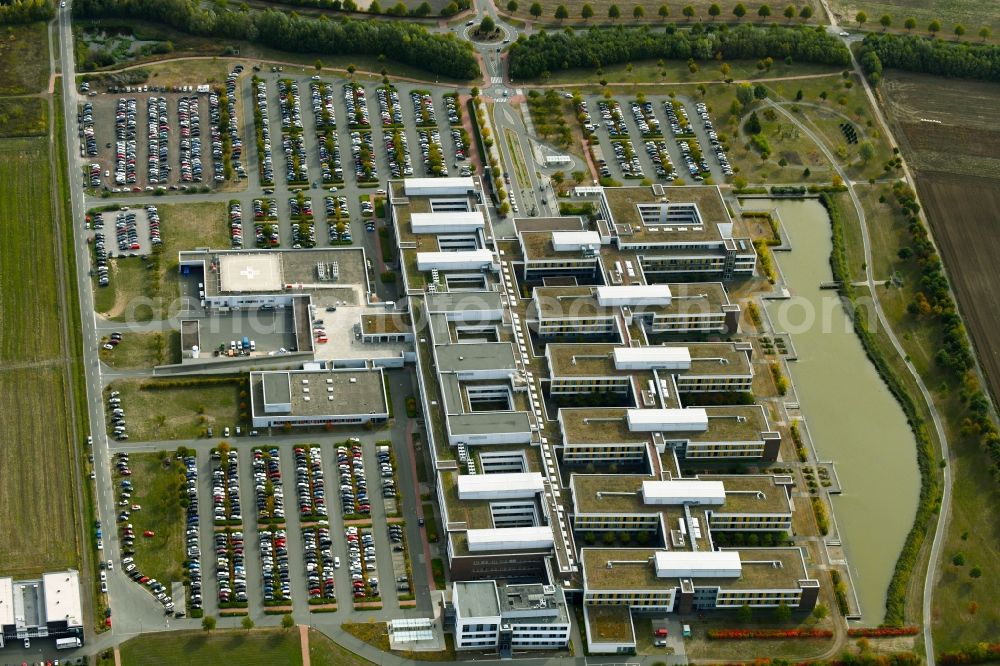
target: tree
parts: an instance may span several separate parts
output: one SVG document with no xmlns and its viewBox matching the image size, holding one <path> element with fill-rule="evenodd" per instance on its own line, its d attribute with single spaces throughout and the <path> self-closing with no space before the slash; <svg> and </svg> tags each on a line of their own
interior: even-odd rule
<svg viewBox="0 0 1000 666">
<path fill-rule="evenodd" d="M 805 5 L 799 12 L 799 17 L 802 19 L 807 20 L 812 17 L 813 13 L 812 9 L 809 5 Z"/>
<path fill-rule="evenodd" d="M 662 19 L 666 19 L 669 14 L 669 10 L 667 4 L 660 4 L 658 11 L 658 16 Z"/>
<path fill-rule="evenodd" d="M 863 11 L 859 11 L 856 15 L 855 20 L 858 24 L 860 29 L 867 20 L 867 14 Z"/>
<path fill-rule="evenodd" d="M 741 624 L 746 624 L 752 620 L 753 612 L 750 606 L 745 604 L 737 610 L 737 617 Z"/>
<path fill-rule="evenodd" d="M 970 570 L 969 574 L 971 578 L 976 579 L 980 578 L 982 575 L 982 570 L 979 566 L 975 566 Z"/>
<path fill-rule="evenodd" d="M 249 632 L 254 626 L 254 622 L 252 618 L 246 615 L 241 622 L 242 627 Z"/>
<path fill-rule="evenodd" d="M 555 11 L 555 18 L 561 21 L 569 17 L 567 6 L 563 5 L 558 5 Z"/>
<path fill-rule="evenodd" d="M 613 20 L 617 20 L 621 15 L 620 8 L 615 4 L 611 4 L 608 10 L 608 17 Z"/>
<path fill-rule="evenodd" d="M 762 130 L 762 126 L 756 113 L 754 110 L 744 125 L 744 130 L 751 135 L 758 135 Z"/>
<path fill-rule="evenodd" d="M 511 13 L 516 13 L 519 7 L 517 0 L 509 0 L 506 6 L 507 10 Z"/>
<path fill-rule="evenodd" d="M 796 13 L 796 8 L 792 5 L 788 5 L 785 9 L 783 13 L 786 19 L 790 21 L 795 17 Z"/>
<path fill-rule="evenodd" d="M 768 98 L 768 92 L 766 87 L 761 84 L 756 84 L 753 89 L 753 95 L 756 100 L 762 100 Z"/>
<path fill-rule="evenodd" d="M 892 20 L 891 15 L 885 14 L 880 17 L 879 22 L 883 28 L 883 32 L 884 31 L 891 26 Z"/>
<path fill-rule="evenodd" d="M 871 141 L 863 141 L 859 147 L 859 153 L 863 163 L 867 165 L 876 155 L 876 149 Z"/>
<path fill-rule="evenodd" d="M 368 9 L 368 13 L 375 14 L 381 14 L 382 10 L 380 5 L 377 0 L 373 0 Z"/>
<path fill-rule="evenodd" d="M 956 566 L 964 566 L 965 562 L 966 562 L 965 557 L 963 553 L 959 552 L 954 555 L 952 559 L 952 563 Z"/>
<path fill-rule="evenodd" d="M 720 72 L 724 78 L 728 79 L 731 72 L 731 66 L 727 63 L 723 63 L 720 67 Z"/>
<path fill-rule="evenodd" d="M 529 12 L 535 19 L 539 18 L 542 14 L 542 7 L 539 2 L 535 2 L 530 5 Z"/>
<path fill-rule="evenodd" d="M 941 23 L 936 19 L 930 22 L 928 26 L 928 30 L 931 34 L 935 34 L 941 30 Z"/>
<path fill-rule="evenodd" d="M 209 632 L 215 629 L 217 622 L 215 616 L 204 616 L 202 620 L 202 629 Z"/>
<path fill-rule="evenodd" d="M 736 89 L 736 98 L 744 108 L 748 107 L 752 104 L 754 96 L 753 95 L 753 87 L 747 83 L 740 83 Z"/>
<path fill-rule="evenodd" d="M 644 18 L 644 8 L 640 5 L 636 5 L 633 11 L 633 17 L 637 20 Z"/>
<path fill-rule="evenodd" d="M 788 622 L 791 618 L 792 613 L 790 608 L 785 602 L 781 602 L 774 610 L 774 617 L 777 622 L 782 623 Z"/>
<path fill-rule="evenodd" d="M 318 59 L 314 62 L 314 66 L 317 72 L 321 71 L 323 68 L 323 64 L 322 60 Z"/>
<path fill-rule="evenodd" d="M 584 20 L 588 20 L 593 17 L 594 13 L 593 7 L 589 4 L 584 4 L 581 9 L 581 15 Z"/>
<path fill-rule="evenodd" d="M 432 11 L 430 4 L 426 0 L 419 5 L 418 5 L 414 11 L 414 15 L 420 17 L 425 17 L 430 15 Z M 515 0 L 511 0 L 511 2 L 515 2 Z"/>
<path fill-rule="evenodd" d="M 827 616 L 829 612 L 827 606 L 819 602 L 814 608 L 812 612 L 812 616 L 817 620 L 823 620 Z"/>
<path fill-rule="evenodd" d="M 957 24 L 954 28 L 954 33 L 959 39 L 964 35 L 966 31 L 965 27 L 961 24 Z"/>
<path fill-rule="evenodd" d="M 708 9 L 708 13 L 710 17 L 711 17 L 713 21 L 721 14 L 721 10 L 720 6 L 716 3 L 712 3 Z"/>
<path fill-rule="evenodd" d="M 281 625 L 282 628 L 288 629 L 292 628 L 295 624 L 294 617 L 289 613 L 287 613 L 282 616 Z"/>
<path fill-rule="evenodd" d="M 983 42 L 991 36 L 991 31 L 989 27 L 984 26 L 980 29 L 978 34 Z"/>
<path fill-rule="evenodd" d="M 908 31 L 912 31 L 916 26 L 916 20 L 912 17 L 907 17 L 904 22 L 904 28 Z"/>
<path fill-rule="evenodd" d="M 689 21 L 695 14 L 695 8 L 691 5 L 687 5 L 682 9 L 682 13 Z"/>
<path fill-rule="evenodd" d="M 745 5 L 742 3 L 737 3 L 733 9 L 733 13 L 737 18 L 741 19 L 745 16 L 747 11 Z"/>
<path fill-rule="evenodd" d="M 766 4 L 762 4 L 758 11 L 758 16 L 762 18 L 766 18 L 771 16 L 771 8 Z"/>
<path fill-rule="evenodd" d="M 357 67 L 353 64 L 349 64 L 346 69 L 348 73 L 352 76 L 357 71 Z"/>
<path fill-rule="evenodd" d="M 473 86 L 470 92 L 471 97 L 474 99 L 478 98 L 480 91 L 478 87 L 477 86 Z"/>
<path fill-rule="evenodd" d="M 488 14 L 484 16 L 484 17 L 479 26 L 478 31 L 481 35 L 488 36 L 494 33 L 496 29 L 496 25 L 494 19 Z"/>
</svg>

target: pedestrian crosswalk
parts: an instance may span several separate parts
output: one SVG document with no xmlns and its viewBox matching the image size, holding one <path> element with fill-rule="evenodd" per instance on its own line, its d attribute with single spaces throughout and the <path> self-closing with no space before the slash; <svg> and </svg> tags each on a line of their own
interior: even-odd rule
<svg viewBox="0 0 1000 666">
<path fill-rule="evenodd" d="M 491 83 L 494 84 L 501 84 L 504 82 L 503 81 L 502 77 L 498 76 L 494 76 L 492 77 L 491 78 Z"/>
</svg>

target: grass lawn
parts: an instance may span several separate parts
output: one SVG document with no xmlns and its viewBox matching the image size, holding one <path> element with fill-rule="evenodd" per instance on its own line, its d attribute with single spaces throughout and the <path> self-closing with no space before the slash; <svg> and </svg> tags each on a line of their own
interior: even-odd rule
<svg viewBox="0 0 1000 666">
<path fill-rule="evenodd" d="M 375 663 L 353 653 L 341 645 L 332 640 L 324 634 L 314 629 L 309 630 L 309 643 L 310 661 L 312 666 L 374 666 Z M 373 627 L 380 627 L 384 634 L 385 628 L 384 623 L 373 623 Z M 368 624 L 356 623 L 367 629 Z M 345 623 L 344 627 L 346 630 L 349 625 Z M 348 629 L 351 634 L 355 633 Z"/>
<path fill-rule="evenodd" d="M 543 83 L 598 88 L 601 79 L 608 81 L 608 87 L 617 91 L 624 85 L 634 85 L 650 88 L 655 84 L 665 84 L 659 88 L 667 92 L 673 85 L 686 83 L 721 82 L 727 77 L 720 70 L 721 63 L 709 62 L 698 63 L 698 71 L 691 72 L 686 62 L 673 60 L 651 60 L 645 60 L 632 63 L 605 65 L 600 75 L 593 69 L 556 70 Z M 759 70 L 754 60 L 727 61 L 731 69 L 728 77 L 737 81 L 765 79 L 787 76 L 798 76 L 831 73 L 830 66 L 794 63 L 790 66 L 781 60 L 775 61 L 770 70 Z"/>
<path fill-rule="evenodd" d="M 297 666 L 302 664 L 299 633 L 293 630 L 256 629 L 249 632 L 242 630 L 205 632 L 201 630 L 147 634 L 124 643 L 120 648 L 122 666 L 216 666 L 220 664 L 253 664 L 257 666 Z"/>
<path fill-rule="evenodd" d="M 789 622 L 779 623 L 771 620 L 771 613 L 762 609 L 755 609 L 753 619 L 748 623 L 741 622 L 736 616 L 736 611 L 721 612 L 706 619 L 701 618 L 691 621 L 693 636 L 684 642 L 688 657 L 694 659 L 733 660 L 749 660 L 759 657 L 767 656 L 795 660 L 799 660 L 819 657 L 831 647 L 833 639 L 815 639 L 757 640 L 742 641 L 734 640 L 707 640 L 707 630 L 736 628 L 745 629 L 774 629 L 809 628 L 833 629 L 833 620 L 829 617 L 817 623 L 811 616 L 795 613 Z M 640 631 L 637 626 L 637 640 Z"/>
<path fill-rule="evenodd" d="M 772 91 L 772 98 L 795 103 L 798 92 L 802 91 L 802 99 L 798 101 L 798 114 L 803 121 L 825 139 L 827 147 L 836 155 L 852 179 L 882 178 L 884 174 L 883 165 L 892 157 L 891 146 L 878 129 L 866 95 L 859 79 L 853 73 L 849 78 L 837 77 L 816 79 L 775 81 L 765 85 Z M 840 123 L 851 122 L 857 131 L 858 143 L 849 146 L 840 128 Z M 860 145 L 867 140 L 876 148 L 876 156 L 865 164 L 860 157 Z M 826 99 L 820 96 L 826 92 Z"/>
<path fill-rule="evenodd" d="M 37 97 L 29 98 L 12 98 L 0 99 L 0 137 L 12 137 L 43 136 L 47 134 L 48 128 L 48 108 L 44 99 Z"/>
<path fill-rule="evenodd" d="M 100 357 L 102 361 L 112 368 L 122 369 L 149 368 L 158 365 L 179 362 L 181 353 L 180 346 L 180 331 L 171 330 L 162 332 L 150 333 L 129 333 L 123 336 L 122 342 L 112 351 L 100 349 Z"/>
<path fill-rule="evenodd" d="M 446 581 L 444 573 L 444 564 L 442 558 L 434 558 L 432 561 L 432 572 L 436 589 L 443 590 L 446 586 Z"/>
<path fill-rule="evenodd" d="M 204 429 L 210 426 L 216 428 L 216 434 L 221 435 L 221 429 L 226 426 L 233 427 L 238 424 L 238 405 L 240 388 L 235 384 L 229 384 L 153 389 L 143 389 L 139 387 L 150 380 L 127 379 L 112 383 L 109 389 L 121 391 L 122 404 L 128 421 L 128 432 L 131 440 L 191 439 L 203 436 Z"/>
<path fill-rule="evenodd" d="M 36 23 L 27 25 L 5 26 L 0 35 L 0 60 L 5 64 L 0 73 L 0 95 L 19 95 L 39 92 L 47 88 L 49 73 L 49 61 L 47 27 L 45 23 Z"/>
<path fill-rule="evenodd" d="M 4 537 L 0 542 L 0 575 L 20 576 L 76 566 L 75 511 L 72 495 L 71 451 L 67 436 L 69 426 L 64 408 L 66 394 L 61 363 L 50 367 L 0 368 L 0 404 L 4 405 L 4 417 L 0 422 L 0 439 L 5 443 L 0 449 L 0 466 L 8 482 L 0 485 L 0 504 L 3 508 Z"/>
<path fill-rule="evenodd" d="M 226 219 L 226 203 L 200 203 L 158 204 L 163 244 L 159 250 L 147 258 L 126 258 L 112 261 L 111 286 L 98 289 L 94 305 L 98 312 L 116 321 L 134 320 L 141 321 L 166 318 L 177 310 L 179 297 L 178 252 L 195 247 L 227 248 L 230 244 Z"/>
<path fill-rule="evenodd" d="M 62 348 L 57 276 L 60 257 L 56 253 L 50 180 L 47 171 L 51 158 L 46 138 L 0 139 L 0 182 L 6 184 L 0 197 L 0 221 L 18 221 L 17 229 L 0 247 L 0 287 L 5 295 L 0 300 L 0 400 L 4 406 L 4 418 L 0 420 L 0 466 L 8 480 L 0 491 L 0 501 L 8 527 L 0 544 L 0 575 L 26 575 L 77 565 L 71 445 L 68 416 L 69 397 L 64 374 L 65 352 Z M 13 34 L 23 35 L 18 27 Z"/>
<path fill-rule="evenodd" d="M 141 510 L 132 512 L 130 519 L 138 535 L 149 529 L 157 534 L 151 538 L 138 537 L 135 546 L 135 564 L 149 577 L 155 578 L 169 587 L 171 581 L 182 581 L 182 563 L 185 557 L 184 544 L 184 534 L 185 526 L 179 493 L 184 481 L 183 467 L 170 452 L 162 461 L 158 453 L 137 453 L 130 456 L 131 477 L 135 490 L 131 501 L 142 506 Z"/>
</svg>

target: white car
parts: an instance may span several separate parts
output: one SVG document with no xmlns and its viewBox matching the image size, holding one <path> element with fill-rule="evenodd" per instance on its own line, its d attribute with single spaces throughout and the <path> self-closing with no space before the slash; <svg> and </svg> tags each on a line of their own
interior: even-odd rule
<svg viewBox="0 0 1000 666">
<path fill-rule="evenodd" d="M 844 37 L 849 37 L 850 35 L 850 33 L 846 31 L 841 31 L 840 33 L 839 31 L 839 36 Z"/>
</svg>

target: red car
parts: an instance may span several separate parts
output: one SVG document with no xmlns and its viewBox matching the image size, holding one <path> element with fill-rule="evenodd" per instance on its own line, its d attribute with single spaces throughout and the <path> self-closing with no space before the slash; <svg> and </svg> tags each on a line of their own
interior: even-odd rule
<svg viewBox="0 0 1000 666">
<path fill-rule="evenodd" d="M 150 530 L 147 530 L 143 533 L 145 537 L 153 537 L 155 536 L 155 532 Z"/>
<path fill-rule="evenodd" d="M 110 627 L 112 626 L 112 622 L 111 617 L 107 617 L 105 621 L 105 625 L 108 627 Z"/>
</svg>

